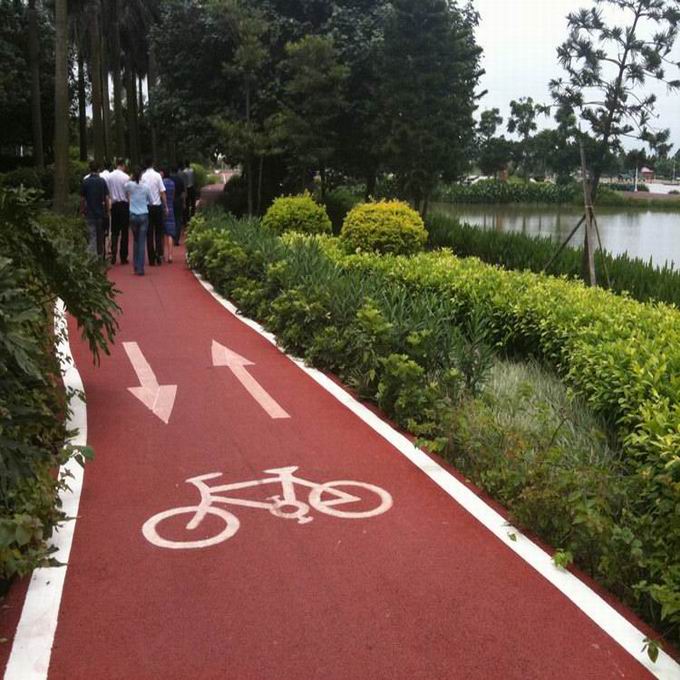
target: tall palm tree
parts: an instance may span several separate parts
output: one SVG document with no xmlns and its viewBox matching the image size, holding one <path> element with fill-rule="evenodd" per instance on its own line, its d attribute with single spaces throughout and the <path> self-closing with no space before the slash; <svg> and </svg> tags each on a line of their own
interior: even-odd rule
<svg viewBox="0 0 680 680">
<path fill-rule="evenodd" d="M 120 32 L 121 0 L 108 0 L 110 11 L 110 36 L 111 40 L 110 55 L 110 63 L 113 85 L 113 100 L 115 139 L 114 149 L 117 156 L 123 156 L 125 145 L 125 127 L 122 102 L 123 98 L 121 46 Z"/>
<path fill-rule="evenodd" d="M 31 75 L 31 100 L 33 143 L 33 157 L 35 165 L 40 170 L 44 170 L 43 132 L 42 125 L 40 82 L 40 60 L 38 18 L 37 0 L 28 0 L 28 52 Z"/>
<path fill-rule="evenodd" d="M 100 0 L 90 0 L 87 8 L 88 28 L 90 43 L 90 78 L 92 89 L 92 111 L 94 154 L 94 160 L 101 165 L 104 161 L 106 151 L 103 118 L 103 102 L 101 45 L 100 30 L 100 17 L 101 5 Z"/>
<path fill-rule="evenodd" d="M 85 75 L 85 56 L 84 41 L 81 29 L 77 20 L 74 24 L 74 40 L 76 52 L 77 72 L 78 123 L 79 135 L 79 157 L 81 161 L 86 161 L 88 157 L 87 124 L 87 116 L 86 112 L 87 104 L 86 82 Z"/>
<path fill-rule="evenodd" d="M 54 208 L 57 212 L 66 213 L 68 204 L 68 182 L 69 114 L 68 69 L 68 47 L 69 43 L 68 20 L 68 0 L 55 0 L 55 129 L 54 152 L 55 159 L 54 182 Z"/>
</svg>

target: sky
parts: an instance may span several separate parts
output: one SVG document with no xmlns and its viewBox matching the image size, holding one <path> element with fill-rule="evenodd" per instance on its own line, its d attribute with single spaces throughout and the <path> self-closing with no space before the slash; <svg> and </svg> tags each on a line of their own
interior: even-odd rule
<svg viewBox="0 0 680 680">
<path fill-rule="evenodd" d="M 507 123 L 510 100 L 529 95 L 541 103 L 550 103 L 548 84 L 552 78 L 563 76 L 564 72 L 557 62 L 556 49 L 567 37 L 566 17 L 569 12 L 594 5 L 593 0 L 472 0 L 481 17 L 477 33 L 478 42 L 484 51 L 482 65 L 486 72 L 481 81 L 481 89 L 489 92 L 480 102 L 480 110 L 497 107 Z M 656 123 L 658 128 L 671 128 L 671 140 L 674 144 L 673 153 L 680 148 L 680 92 L 669 95 L 663 85 L 646 85 L 647 90 L 656 93 L 658 98 L 656 110 L 659 117 Z M 675 61 L 680 61 L 680 39 L 671 54 Z M 641 142 L 627 141 L 625 147 L 641 146 Z M 544 125 L 551 125 L 550 121 L 544 118 Z M 680 70 L 673 77 L 680 77 Z"/>
</svg>

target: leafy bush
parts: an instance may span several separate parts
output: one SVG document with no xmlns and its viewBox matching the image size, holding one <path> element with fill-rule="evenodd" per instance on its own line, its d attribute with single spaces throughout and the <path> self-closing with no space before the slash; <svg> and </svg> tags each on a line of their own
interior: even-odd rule
<svg viewBox="0 0 680 680">
<path fill-rule="evenodd" d="M 527 235 L 522 233 L 488 230 L 465 224 L 445 215 L 436 213 L 427 220 L 430 247 L 448 247 L 461 257 L 475 256 L 488 263 L 500 265 L 507 269 L 528 270 L 540 273 L 553 256 L 558 245 L 548 237 Z M 606 265 L 611 284 L 611 290 L 619 294 L 627 294 L 641 302 L 653 300 L 680 305 L 680 272 L 673 264 L 656 267 L 651 263 L 624 254 L 616 256 L 598 251 L 595 257 L 600 285 L 607 287 L 602 265 Z M 582 248 L 565 248 L 556 262 L 552 264 L 548 273 L 582 279 Z"/>
<path fill-rule="evenodd" d="M 280 197 L 276 199 L 267 211 L 262 221 L 263 226 L 278 234 L 292 231 L 309 234 L 331 233 L 331 223 L 324 207 L 316 203 L 309 194 L 306 193 L 302 195 Z"/>
<path fill-rule="evenodd" d="M 421 216 L 407 204 L 400 201 L 393 200 L 359 204 L 347 214 L 342 227 L 340 238 L 350 250 L 357 251 L 400 254 L 412 254 L 422 249 L 427 240 L 427 234 Z"/>
<path fill-rule="evenodd" d="M 38 210 L 33 193 L 0 190 L 0 252 L 0 360 L 0 579 L 6 580 L 50 563 L 47 541 L 56 525 L 66 519 L 57 504 L 57 494 L 69 481 L 55 478 L 53 471 L 72 456 L 88 457 L 89 451 L 77 451 L 63 446 L 66 436 L 62 415 L 67 411 L 69 394 L 64 395 L 59 377 L 59 364 L 53 350 L 52 308 L 57 295 L 64 300 L 67 308 L 76 318 L 96 358 L 99 351 L 106 351 L 116 329 L 113 290 L 99 262 L 87 252 L 81 222 L 46 216 Z"/>
<path fill-rule="evenodd" d="M 445 252 L 421 254 L 408 258 L 367 254 L 347 255 L 333 238 L 290 236 L 279 240 L 270 232 L 214 216 L 205 226 L 198 266 L 205 266 L 218 242 L 226 239 L 245 251 L 245 262 L 230 281 L 222 280 L 221 289 L 261 318 L 285 346 L 316 365 L 336 372 L 364 396 L 379 402 L 397 422 L 430 442 L 511 508 L 516 519 L 556 545 L 642 613 L 651 623 L 668 625 L 667 636 L 677 641 L 680 621 L 680 527 L 677 521 L 680 457 L 680 313 L 661 304 L 643 304 L 577 283 L 528 273 L 510 272 Z M 549 399 L 545 389 L 539 397 L 521 382 L 499 375 L 498 361 L 490 366 L 491 347 L 517 357 L 534 357 L 557 370 L 582 410 L 597 414 L 600 420 L 580 418 L 563 398 Z M 611 424 L 609 434 L 600 423 Z"/>
<path fill-rule="evenodd" d="M 609 189 L 616 191 L 632 192 L 636 190 L 635 183 L 633 182 L 608 182 L 605 186 Z M 637 191 L 644 192 L 649 192 L 648 186 L 643 183 L 638 183 L 637 187 Z"/>
<path fill-rule="evenodd" d="M 494 204 L 523 203 L 546 204 L 583 204 L 583 187 L 577 183 L 558 185 L 545 182 L 504 182 L 497 180 L 483 180 L 471 185 L 455 184 L 439 187 L 433 196 L 434 200 L 458 203 L 477 204 L 483 203 Z M 637 204 L 636 199 L 624 196 L 605 185 L 601 184 L 598 190 L 597 204 L 601 206 L 623 206 Z"/>
</svg>

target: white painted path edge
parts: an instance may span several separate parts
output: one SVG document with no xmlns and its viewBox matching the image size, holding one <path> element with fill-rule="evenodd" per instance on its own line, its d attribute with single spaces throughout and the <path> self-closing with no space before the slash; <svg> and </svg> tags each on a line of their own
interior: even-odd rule
<svg viewBox="0 0 680 680">
<path fill-rule="evenodd" d="M 60 468 L 59 475 L 69 475 L 68 489 L 59 492 L 63 511 L 70 519 L 61 524 L 52 537 L 52 543 L 57 549 L 53 556 L 65 566 L 40 568 L 33 571 L 3 680 L 43 680 L 47 677 L 67 566 L 73 538 L 83 481 L 83 467 L 72 459 Z M 56 348 L 59 358 L 63 382 L 67 392 L 74 392 L 69 402 L 70 412 L 66 428 L 77 431 L 69 443 L 78 446 L 87 445 L 87 417 L 82 380 L 74 362 L 69 343 L 64 303 L 59 299 L 55 311 L 55 330 L 58 343 Z"/>
<path fill-rule="evenodd" d="M 290 360 L 406 457 L 502 542 L 554 586 L 653 675 L 661 680 L 680 680 L 680 664 L 662 650 L 654 664 L 643 649 L 645 634 L 619 613 L 600 596 L 572 573 L 557 567 L 549 554 L 513 527 L 497 512 L 461 482 L 401 434 L 372 412 L 319 370 L 306 366 L 302 360 L 286 355 Z M 194 272 L 201 285 L 228 311 L 242 322 L 276 346 L 276 338 L 258 323 L 239 314 L 235 305 L 220 295 L 211 284 Z"/>
</svg>

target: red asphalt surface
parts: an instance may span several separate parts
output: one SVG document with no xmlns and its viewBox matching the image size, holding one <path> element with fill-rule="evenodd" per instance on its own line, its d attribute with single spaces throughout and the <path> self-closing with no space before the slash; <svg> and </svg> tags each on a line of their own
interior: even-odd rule
<svg viewBox="0 0 680 680">
<path fill-rule="evenodd" d="M 497 539 L 413 465 L 268 342 L 221 307 L 183 265 L 181 252 L 174 264 L 148 269 L 145 277 L 134 277 L 130 267 L 114 267 L 110 273 L 120 290 L 121 328 L 110 357 L 95 367 L 73 323 L 70 342 L 86 389 L 90 443 L 97 459 L 88 465 L 50 666 L 50 680 L 166 680 L 207 679 L 248 680 L 392 680 L 578 678 L 649 678 L 645 670 L 567 599 Z M 153 514 L 175 507 L 196 505 L 200 495 L 185 479 L 205 473 L 224 472 L 223 483 L 262 479 L 264 469 L 295 465 L 299 476 L 316 482 L 355 480 L 380 486 L 393 496 L 393 508 L 368 519 L 345 519 L 310 511 L 312 522 L 300 524 L 259 509 L 223 505 L 241 520 L 237 534 L 217 545 L 195 550 L 170 550 L 154 546 L 143 537 L 142 526 Z M 163 423 L 126 389 L 139 384 L 122 342 L 137 342 L 161 384 L 177 384 L 178 392 L 169 425 Z M 226 367 L 212 367 L 211 346 L 214 339 L 255 363 L 247 370 L 292 417 L 272 420 Z M 167 536 L 196 538 L 178 522 Z M 275 492 L 273 486 L 241 494 L 264 499 Z M 194 533 L 217 531 L 217 519 L 210 517 Z M 308 491 L 298 486 L 298 498 L 306 500 Z"/>
</svg>

